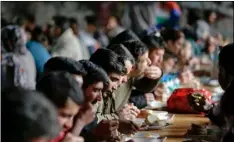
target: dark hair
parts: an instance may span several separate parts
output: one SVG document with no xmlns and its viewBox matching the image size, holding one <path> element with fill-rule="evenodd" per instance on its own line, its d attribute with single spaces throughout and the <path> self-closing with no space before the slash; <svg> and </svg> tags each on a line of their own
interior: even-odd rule
<svg viewBox="0 0 234 142">
<path fill-rule="evenodd" d="M 78 24 L 77 20 L 74 18 L 69 18 L 70 25 L 71 24 Z"/>
<path fill-rule="evenodd" d="M 148 49 L 145 44 L 140 41 L 134 40 L 130 40 L 122 43 L 130 52 L 133 56 L 136 62 L 137 61 L 138 61 L 139 56 L 141 56 L 147 52 L 148 50 Z"/>
<path fill-rule="evenodd" d="M 54 24 L 58 27 L 62 29 L 62 33 L 63 32 L 70 27 L 69 21 L 68 18 L 67 18 L 64 16 L 54 16 L 53 18 Z"/>
<path fill-rule="evenodd" d="M 178 40 L 185 35 L 183 33 L 182 31 L 170 28 L 168 28 L 161 31 L 161 33 L 163 38 L 166 42 L 170 40 L 172 40 L 174 42 Z"/>
<path fill-rule="evenodd" d="M 26 20 L 25 17 L 21 16 L 15 16 L 12 20 L 12 24 L 14 24 L 19 26 L 23 26 L 24 25 Z"/>
<path fill-rule="evenodd" d="M 216 12 L 212 10 L 208 10 L 204 11 L 204 18 L 207 22 L 208 21 L 211 14 L 214 13 L 216 14 Z"/>
<path fill-rule="evenodd" d="M 48 40 L 50 46 L 51 44 L 52 46 L 53 40 L 53 38 L 51 34 L 50 35 L 51 30 L 53 27 L 54 26 L 50 23 L 47 23 L 46 25 L 46 29 L 45 34 Z M 51 20 L 51 22 L 52 22 L 52 21 Z"/>
<path fill-rule="evenodd" d="M 59 132 L 59 126 L 57 122 L 57 110 L 53 104 L 41 94 L 35 91 L 30 91 L 18 88 L 14 88 L 14 92 L 7 94 L 2 94 L 2 113 L 5 115 L 2 115 L 2 129 L 2 140 L 9 142 L 30 142 L 32 139 L 41 137 L 54 138 Z"/>
<path fill-rule="evenodd" d="M 195 24 L 197 20 L 203 19 L 204 15 L 203 11 L 198 9 L 190 9 L 188 12 L 188 24 L 191 25 Z"/>
<path fill-rule="evenodd" d="M 186 39 L 190 39 L 190 38 L 194 40 L 195 41 L 199 40 L 198 39 L 198 35 L 195 30 L 192 29 L 194 28 L 188 27 L 187 27 L 183 29 L 183 33 L 184 33 Z"/>
<path fill-rule="evenodd" d="M 107 74 L 111 73 L 126 74 L 127 72 L 126 68 L 125 67 L 123 58 L 119 56 L 115 53 L 112 51 L 108 49 L 99 49 L 90 57 L 90 61 L 104 69 L 107 73 Z"/>
<path fill-rule="evenodd" d="M 202 51 L 203 52 L 208 54 L 209 51 L 208 50 L 210 45 L 212 45 L 212 41 L 213 37 L 211 36 L 209 36 L 205 41 L 204 47 Z"/>
<path fill-rule="evenodd" d="M 85 17 L 85 21 L 86 21 L 88 25 L 95 25 L 96 27 L 97 23 L 97 17 L 93 15 L 90 15 Z"/>
<path fill-rule="evenodd" d="M 164 61 L 172 58 L 172 59 L 177 60 L 178 60 L 177 56 L 173 53 L 167 50 L 165 50 L 164 59 Z"/>
<path fill-rule="evenodd" d="M 86 60 L 80 60 L 79 62 L 84 66 L 87 72 L 87 74 L 88 75 L 84 76 L 84 79 L 83 88 L 87 88 L 88 86 L 101 81 L 102 83 L 103 81 L 104 85 L 108 85 L 109 83 L 109 78 L 107 74 L 102 68 L 97 65 L 96 65 L 90 61 Z"/>
<path fill-rule="evenodd" d="M 130 52 L 124 45 L 120 44 L 116 44 L 112 45 L 109 45 L 107 48 L 113 51 L 120 56 L 125 60 L 129 60 L 133 65 L 135 64 L 135 60 L 131 53 Z"/>
<path fill-rule="evenodd" d="M 54 57 L 50 59 L 45 63 L 44 67 L 44 71 L 45 73 L 49 72 L 58 71 L 64 71 L 68 72 L 72 74 L 82 75 L 82 76 L 87 74 L 86 70 L 85 69 L 82 64 L 81 64 L 75 60 L 71 58 L 65 57 Z"/>
<path fill-rule="evenodd" d="M 220 102 L 221 108 L 221 110 L 225 115 L 230 116 L 234 116 L 234 108 L 233 104 L 234 100 L 234 81 L 232 81 L 225 91 L 225 92 L 222 97 Z"/>
<path fill-rule="evenodd" d="M 32 34 L 32 40 L 34 40 L 40 42 L 44 42 L 48 40 L 44 33 L 43 32 L 41 27 L 37 26 L 33 29 L 33 30 L 31 34 Z"/>
<path fill-rule="evenodd" d="M 110 45 L 115 44 L 120 44 L 126 41 L 133 40 L 139 40 L 140 42 L 140 40 L 136 34 L 130 30 L 126 30 L 120 33 L 110 41 Z"/>
<path fill-rule="evenodd" d="M 19 26 L 15 25 L 9 25 L 5 27 L 1 30 L 1 43 L 3 47 L 6 51 L 7 52 L 13 52 L 17 49 L 19 49 L 19 53 L 20 52 L 24 53 L 24 50 L 21 51 L 20 49 L 21 49 L 20 47 L 24 46 L 25 43 L 24 42 L 22 38 L 21 28 Z M 9 43 L 10 40 L 10 45 Z"/>
<path fill-rule="evenodd" d="M 9 24 L 9 23 L 5 18 L 1 18 L 1 28 L 3 28 Z"/>
<path fill-rule="evenodd" d="M 58 108 L 60 108 L 64 107 L 68 98 L 72 99 L 74 102 L 80 105 L 84 102 L 84 96 L 82 91 L 80 87 L 79 86 L 78 82 L 74 79 L 72 75 L 67 72 L 51 72 L 46 75 L 38 82 L 36 86 L 37 90 L 43 92 L 47 98 L 53 102 Z"/>
<path fill-rule="evenodd" d="M 154 26 L 152 27 L 150 27 L 144 30 L 138 34 L 138 36 L 141 40 L 142 39 L 146 36 L 156 32 L 159 32 L 157 28 Z"/>
<path fill-rule="evenodd" d="M 142 38 L 142 42 L 149 48 L 147 49 L 156 49 L 154 48 L 164 49 L 166 48 L 166 44 L 161 36 L 159 32 L 155 32 Z"/>
<path fill-rule="evenodd" d="M 225 71 L 226 72 L 231 75 L 234 75 L 234 55 L 233 57 L 234 49 L 234 43 L 231 43 L 227 45 L 222 48 L 219 54 L 219 65 L 223 67 Z"/>
<path fill-rule="evenodd" d="M 27 14 L 25 17 L 25 19 L 32 23 L 35 23 L 35 16 L 32 14 Z"/>
</svg>

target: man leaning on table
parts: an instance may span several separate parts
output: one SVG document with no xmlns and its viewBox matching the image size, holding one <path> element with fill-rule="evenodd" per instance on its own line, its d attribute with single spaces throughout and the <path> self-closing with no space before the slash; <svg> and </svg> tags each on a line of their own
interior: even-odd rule
<svg viewBox="0 0 234 142">
<path fill-rule="evenodd" d="M 116 109 L 117 111 L 121 109 L 127 104 L 132 91 L 133 87 L 136 87 L 137 90 L 147 93 L 147 92 L 151 92 L 157 86 L 158 82 L 162 75 L 163 74 L 161 69 L 160 68 L 156 66 L 151 64 L 151 62 L 149 58 L 149 50 L 141 41 L 137 40 L 130 40 L 128 41 L 120 42 L 120 44 L 123 44 L 130 52 L 133 56 L 136 62 L 132 70 L 128 75 L 129 79 L 127 83 L 125 83 L 118 88 L 115 92 L 116 96 L 115 99 Z"/>
<path fill-rule="evenodd" d="M 102 104 L 104 108 L 106 110 L 102 110 L 102 115 L 111 116 L 116 116 L 118 117 L 112 117 L 114 118 L 108 117 L 108 119 L 114 119 L 119 118 L 120 115 L 125 116 L 132 116 L 137 114 L 133 111 L 135 111 L 134 106 L 125 105 L 128 103 L 128 100 L 132 90 L 134 78 L 138 77 L 144 73 L 146 68 L 148 67 L 148 64 L 150 64 L 150 60 L 148 58 L 148 50 L 143 43 L 139 41 L 139 39 L 135 34 L 128 30 L 126 30 L 118 35 L 112 40 L 110 45 L 106 48 L 108 48 L 112 50 L 122 57 L 123 56 L 127 56 L 128 54 L 127 52 L 125 53 L 126 50 L 129 51 L 130 53 L 136 61 L 136 64 L 131 62 L 133 66 L 129 73 L 128 71 L 127 78 L 129 78 L 125 81 L 119 82 L 120 87 L 114 92 L 113 92 L 111 96 L 115 96 L 111 99 L 105 100 L 106 101 Z M 152 80 L 148 79 L 143 76 L 145 78 L 139 79 L 140 83 L 136 84 L 136 85 L 138 89 L 142 88 L 147 92 L 153 88 L 157 85 L 158 79 Z M 152 67 L 147 69 L 149 71 L 153 70 L 154 71 L 156 69 L 156 76 L 155 74 L 151 74 L 153 78 L 154 77 L 158 78 L 158 76 L 161 76 L 162 71 L 157 67 Z M 128 65 L 125 63 L 129 60 L 128 58 L 124 58 L 125 66 L 128 70 Z M 120 48 L 118 50 L 114 50 L 114 45 L 116 48 Z M 113 106 L 111 107 L 104 107 L 105 106 Z M 124 47 L 127 47 L 125 51 Z M 122 47 L 122 51 L 118 51 L 121 49 Z M 124 112 L 128 112 L 128 113 L 124 113 Z M 132 114 L 129 113 L 130 111 Z"/>
<path fill-rule="evenodd" d="M 220 85 L 224 91 L 225 90 L 226 90 L 231 83 L 234 78 L 234 55 L 233 57 L 234 49 L 234 43 L 232 43 L 227 45 L 222 48 L 219 54 L 219 74 L 218 78 Z M 220 107 L 220 104 L 211 104 L 207 102 L 209 101 L 203 100 L 199 102 L 199 104 L 194 103 L 190 103 L 195 105 L 191 106 L 196 110 L 200 112 L 205 112 L 207 117 L 215 124 L 222 128 L 225 127 L 226 123 L 225 118 L 225 114 L 224 116 L 223 111 Z M 190 101 L 194 101 L 196 100 L 192 100 Z"/>
<path fill-rule="evenodd" d="M 106 91 L 102 94 L 103 99 L 99 103 L 97 107 L 97 111 L 96 115 L 98 119 L 98 122 L 101 122 L 103 120 L 111 120 L 118 119 L 118 117 L 117 113 L 105 113 L 108 109 L 108 112 L 115 112 L 115 109 L 114 104 L 110 103 L 114 100 L 112 99 L 107 99 L 105 98 L 113 97 L 113 93 L 118 87 L 121 83 L 122 77 L 125 76 L 127 70 L 124 66 L 124 61 L 122 58 L 112 51 L 108 49 L 99 49 L 91 56 L 90 61 L 104 69 L 107 73 L 110 80 L 109 87 L 111 84 L 113 88 L 107 87 Z M 130 121 L 119 121 L 119 132 L 127 134 L 131 133 L 136 132 L 138 128 Z"/>
<path fill-rule="evenodd" d="M 117 112 L 112 112 L 118 114 L 119 111 L 124 109 L 128 109 L 126 105 L 130 96 L 132 89 L 133 86 L 145 92 L 149 92 L 156 87 L 158 80 L 162 75 L 162 72 L 158 67 L 154 66 L 148 66 L 150 65 L 150 61 L 148 57 L 148 50 L 146 46 L 140 41 L 134 40 L 124 41 L 120 40 L 118 44 L 122 44 L 128 49 L 135 59 L 136 62 L 134 66 L 128 75 L 128 81 L 120 86 L 114 93 L 115 93 L 114 104 L 115 104 L 115 109 Z M 108 103 L 112 103 L 114 102 L 106 102 Z M 141 78 L 141 79 L 138 78 L 142 77 Z"/>
</svg>

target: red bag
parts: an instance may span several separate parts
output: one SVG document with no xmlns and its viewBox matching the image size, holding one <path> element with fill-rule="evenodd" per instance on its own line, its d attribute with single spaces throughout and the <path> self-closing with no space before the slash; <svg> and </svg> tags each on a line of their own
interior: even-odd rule
<svg viewBox="0 0 234 142">
<path fill-rule="evenodd" d="M 186 88 L 181 88 L 173 91 L 172 95 L 170 97 L 167 102 L 167 107 L 168 111 L 176 113 L 197 113 L 197 112 L 193 110 L 189 104 L 187 97 L 189 95 L 194 93 L 198 93 L 204 96 L 208 101 L 212 102 L 211 99 L 211 93 L 208 91 L 204 89 L 200 89 Z"/>
</svg>

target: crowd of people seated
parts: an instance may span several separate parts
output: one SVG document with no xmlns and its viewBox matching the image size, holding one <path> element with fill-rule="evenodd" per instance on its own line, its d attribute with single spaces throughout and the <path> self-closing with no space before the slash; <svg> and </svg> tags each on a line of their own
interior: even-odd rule
<svg viewBox="0 0 234 142">
<path fill-rule="evenodd" d="M 164 23 L 153 25 L 148 25 L 147 29 L 136 32 L 132 29 L 126 29 L 118 23 L 116 16 L 109 17 L 107 26 L 102 30 L 97 25 L 98 18 L 94 15 L 88 16 L 84 19 L 87 23 L 87 27 L 83 30 L 79 29 L 79 25 L 74 17 L 54 16 L 49 24 L 41 27 L 36 24 L 33 16 L 16 17 L 13 21 L 7 22 L 1 29 L 1 80 L 2 104 L 2 141 L 13 142 L 87 142 L 120 141 L 124 134 L 132 134 L 138 131 L 139 127 L 131 121 L 140 113 L 140 109 L 146 107 L 151 101 L 158 100 L 165 102 L 175 89 L 183 87 L 199 87 L 199 82 L 195 76 L 195 72 L 202 70 L 204 74 L 208 74 L 210 77 L 218 79 L 221 86 L 225 92 L 218 104 L 211 104 L 207 102 L 202 102 L 193 108 L 200 112 L 204 112 L 209 119 L 221 128 L 225 128 L 225 132 L 222 137 L 222 142 L 234 141 L 234 109 L 232 104 L 234 84 L 233 80 L 234 76 L 234 43 L 224 43 L 220 37 L 213 34 L 210 26 L 215 20 L 215 13 L 211 12 L 206 19 L 197 19 L 188 27 L 178 28 L 178 24 L 174 23 L 170 19 Z M 181 14 L 178 6 L 176 11 L 172 11 L 172 14 Z"/>
</svg>

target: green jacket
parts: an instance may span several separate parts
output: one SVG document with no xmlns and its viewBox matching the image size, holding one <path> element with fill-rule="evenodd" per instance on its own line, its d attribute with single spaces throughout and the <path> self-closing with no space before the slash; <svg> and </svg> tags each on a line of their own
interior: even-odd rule
<svg viewBox="0 0 234 142">
<path fill-rule="evenodd" d="M 98 123 L 102 120 L 106 120 L 119 119 L 118 115 L 115 108 L 115 103 L 114 99 L 115 95 L 114 93 L 110 94 L 103 94 L 103 98 L 101 102 L 99 102 L 97 106 L 97 110 L 96 114 L 98 119 Z"/>
<path fill-rule="evenodd" d="M 127 104 L 131 94 L 133 87 L 134 87 L 138 90 L 144 93 L 152 92 L 157 86 L 159 81 L 161 77 L 159 79 L 153 80 L 149 79 L 145 77 L 141 79 L 132 78 L 126 83 L 120 86 L 115 92 L 115 106 L 116 110 L 119 110 L 123 108 L 125 104 Z"/>
<path fill-rule="evenodd" d="M 125 104 L 127 104 L 133 88 L 134 86 L 138 90 L 146 93 L 149 92 L 153 91 L 157 85 L 160 79 L 153 80 L 146 78 L 139 79 L 133 78 L 131 78 L 127 83 L 123 84 L 114 92 L 110 95 L 104 94 L 103 97 L 103 101 L 99 103 L 97 110 L 97 112 L 98 122 L 99 122 L 103 119 L 107 120 L 114 119 L 118 119 L 118 113 L 117 113 L 120 109 L 124 107 Z"/>
</svg>

